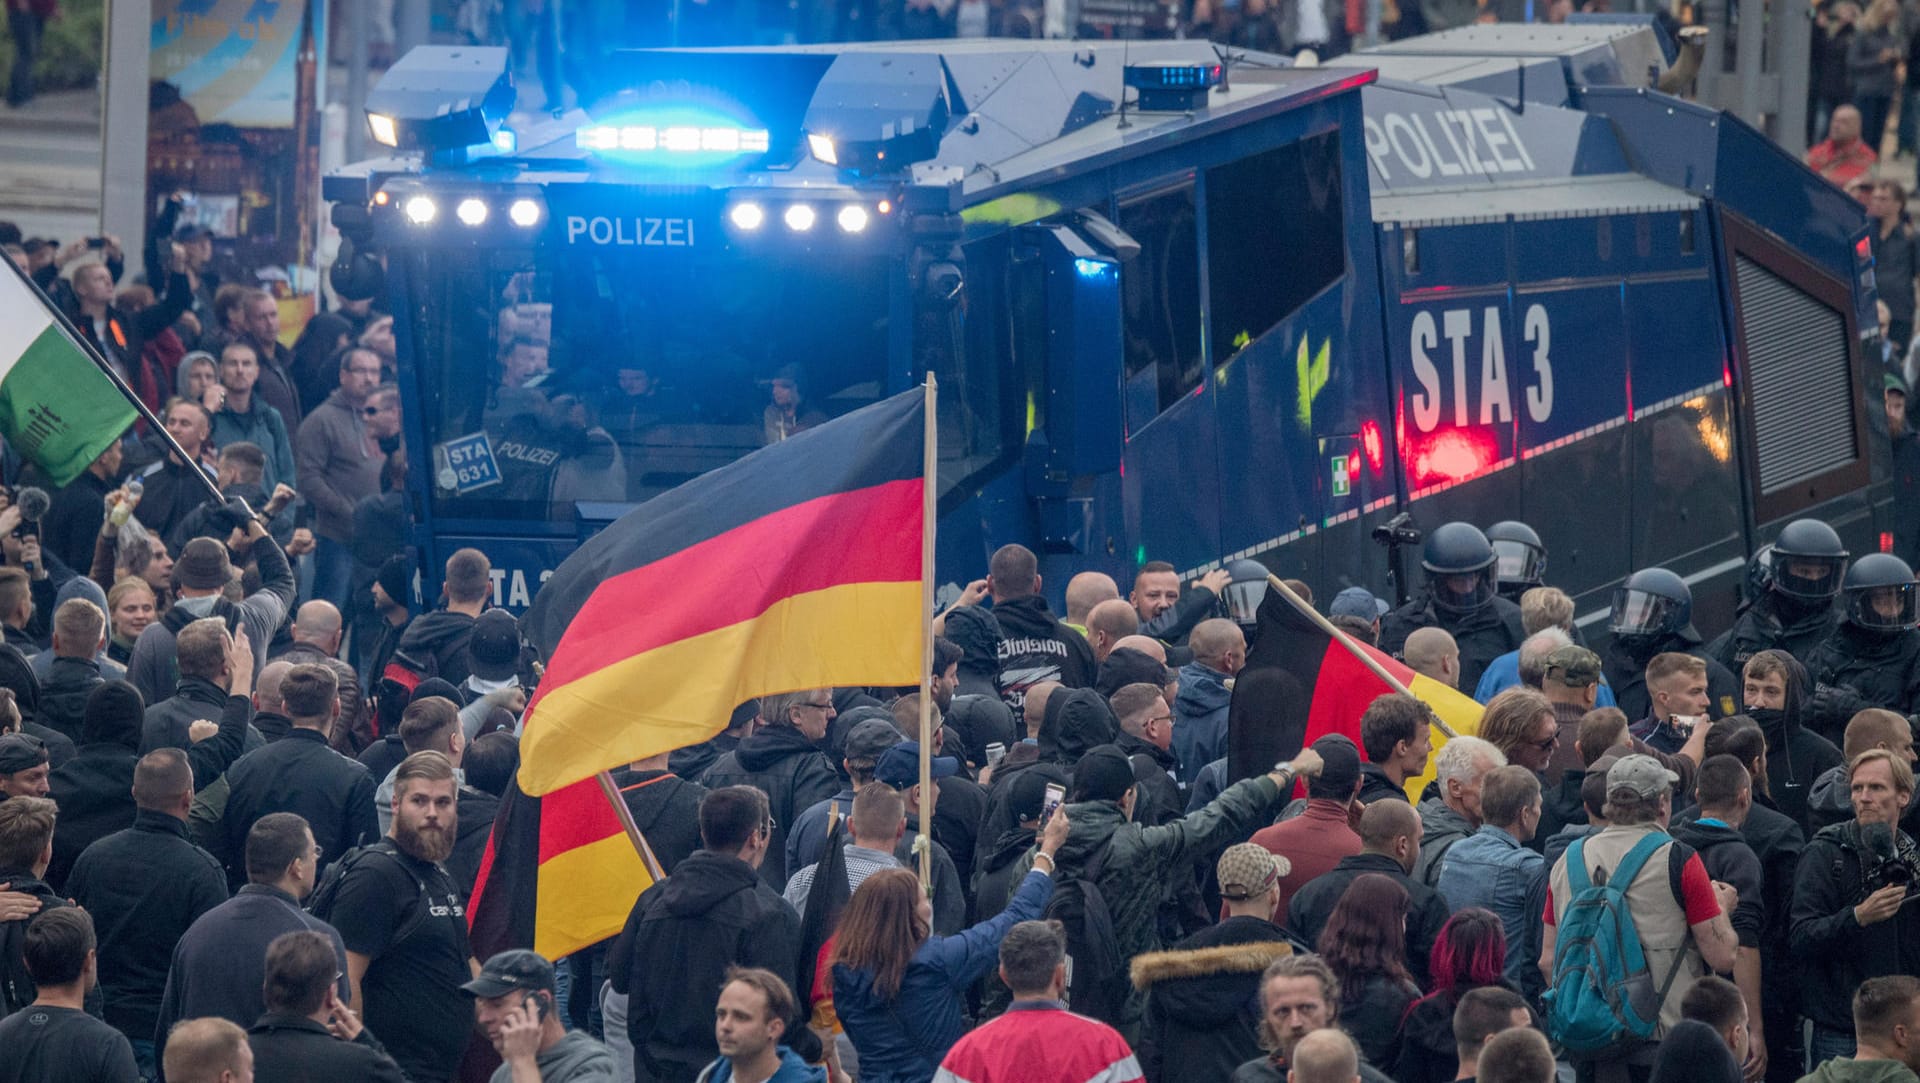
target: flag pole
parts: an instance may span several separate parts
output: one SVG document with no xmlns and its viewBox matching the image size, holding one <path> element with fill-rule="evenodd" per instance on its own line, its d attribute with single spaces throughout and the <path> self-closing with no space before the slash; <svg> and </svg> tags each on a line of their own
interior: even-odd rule
<svg viewBox="0 0 1920 1083">
<path fill-rule="evenodd" d="M 71 344 L 90 359 L 182 462 L 196 466 L 192 473 L 201 481 L 214 501 L 223 502 L 225 498 L 213 481 L 182 448 L 166 428 L 163 421 L 157 418 L 93 344 L 73 323 L 64 310 L 28 275 L 9 259 L 0 259 L 0 264 L 4 264 L 40 298 L 45 309 L 54 319 Z"/>
<path fill-rule="evenodd" d="M 633 818 L 609 772 L 603 770 L 595 776 L 603 793 L 606 797 L 653 881 L 657 883 L 665 878 L 665 874 L 652 850 L 638 829 Z"/>
<path fill-rule="evenodd" d="M 938 495 L 936 421 L 937 383 L 934 374 L 928 370 L 925 383 L 921 570 L 922 588 L 922 655 L 919 684 L 920 806 L 919 837 L 916 841 L 922 890 L 930 894 L 932 889 L 931 836 L 935 796 L 931 772 L 932 701 L 931 696 L 931 668 L 934 656 L 933 632 L 935 523 Z"/>
<path fill-rule="evenodd" d="M 1323 632 L 1327 634 L 1397 693 L 1418 698 L 1400 681 L 1367 652 L 1287 586 L 1283 580 L 1270 572 L 1267 577 L 1269 587 L 1276 591 L 1300 613 L 1308 618 Z M 1458 735 L 1430 707 L 1428 711 L 1430 724 L 1450 740 Z"/>
</svg>

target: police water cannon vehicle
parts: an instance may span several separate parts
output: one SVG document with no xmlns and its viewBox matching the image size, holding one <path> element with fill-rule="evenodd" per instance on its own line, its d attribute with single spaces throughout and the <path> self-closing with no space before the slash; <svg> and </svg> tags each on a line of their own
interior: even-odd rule
<svg viewBox="0 0 1920 1083">
<path fill-rule="evenodd" d="M 939 578 L 957 590 L 1002 542 L 1029 544 L 1054 590 L 1088 567 L 1126 579 L 1148 558 L 1192 572 L 1252 559 L 1328 592 L 1355 583 L 1389 594 L 1388 561 L 1365 538 L 1391 522 L 1524 520 L 1553 555 L 1553 579 L 1603 618 L 1615 584 L 1652 563 L 1686 574 L 1703 613 L 1730 612 L 1746 553 L 1790 517 L 1833 520 L 1857 552 L 1876 548 L 1863 339 L 1876 325 L 1867 220 L 1858 206 L 1740 120 L 1666 94 L 1679 53 L 1648 21 L 1559 26 L 1479 26 L 1402 41 L 1319 68 L 1196 42 L 909 42 L 617 53 L 597 82 L 617 88 L 584 108 L 508 129 L 499 106 L 504 50 L 415 49 L 368 99 L 370 134 L 394 151 L 325 178 L 344 246 L 332 283 L 347 296 L 383 293 L 397 318 L 414 539 L 430 589 L 448 551 L 473 544 L 493 556 L 500 603 L 519 607 L 571 547 L 623 509 L 805 426 L 939 376 Z"/>
</svg>

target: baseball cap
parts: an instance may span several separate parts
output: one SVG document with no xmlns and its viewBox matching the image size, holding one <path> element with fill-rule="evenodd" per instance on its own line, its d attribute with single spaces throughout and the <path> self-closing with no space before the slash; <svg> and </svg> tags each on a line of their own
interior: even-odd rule
<svg viewBox="0 0 1920 1083">
<path fill-rule="evenodd" d="M 920 779 L 919 766 L 921 747 L 918 741 L 900 741 L 881 754 L 876 764 L 874 779 L 898 789 L 905 789 L 918 783 Z M 955 757 L 936 756 L 931 759 L 931 778 L 938 779 L 952 776 L 959 771 L 958 761 Z"/>
<path fill-rule="evenodd" d="M 1290 862 L 1284 857 L 1274 854 L 1257 843 L 1248 842 L 1230 846 L 1222 855 L 1217 864 L 1217 877 L 1222 897 L 1228 899 L 1248 899 L 1263 895 L 1277 883 L 1278 879 L 1291 871 Z"/>
<path fill-rule="evenodd" d="M 488 681 L 502 681 L 517 675 L 521 644 L 518 624 L 514 617 L 504 609 L 488 609 L 474 621 L 467 648 L 472 675 Z"/>
<path fill-rule="evenodd" d="M 1308 781 L 1309 795 L 1337 795 L 1336 799 L 1344 800 L 1354 794 L 1360 778 L 1360 757 L 1358 748 L 1350 738 L 1340 734 L 1327 734 L 1315 741 L 1311 746 L 1322 758 L 1324 764 L 1320 776 Z"/>
<path fill-rule="evenodd" d="M 1549 674 L 1558 673 L 1557 681 L 1570 687 L 1583 687 L 1597 683 L 1601 677 L 1602 664 L 1599 656 L 1590 650 L 1576 645 L 1569 645 L 1553 650 L 1544 661 L 1543 670 Z"/>
<path fill-rule="evenodd" d="M 462 991 L 479 998 L 500 997 L 515 990 L 552 992 L 556 990 L 555 967 L 546 958 L 530 950 L 512 949 L 495 954 L 486 962 L 478 976 L 460 987 Z"/>
<path fill-rule="evenodd" d="M 850 760 L 868 760 L 878 762 L 884 753 L 903 742 L 904 738 L 890 720 L 874 717 L 858 722 L 847 734 L 844 744 L 843 757 Z"/>
<path fill-rule="evenodd" d="M 1104 744 L 1088 749 L 1074 766 L 1070 801 L 1092 801 L 1097 800 L 1120 801 L 1136 782 L 1131 762 L 1117 745 Z"/>
<path fill-rule="evenodd" d="M 1388 612 L 1388 605 L 1365 588 L 1356 586 L 1342 589 L 1329 604 L 1329 616 L 1348 616 L 1371 622 Z"/>
<path fill-rule="evenodd" d="M 212 230 L 204 225 L 196 222 L 183 223 L 175 229 L 173 241 L 184 243 L 205 237 L 209 238 L 214 235 Z"/>
<path fill-rule="evenodd" d="M 1629 791 L 1643 798 L 1655 798 L 1668 791 L 1680 779 L 1676 773 L 1664 767 L 1652 757 L 1640 754 L 1623 756 L 1609 768 L 1606 775 L 1608 793 Z"/>
<path fill-rule="evenodd" d="M 32 735 L 21 733 L 11 733 L 0 738 L 0 774 L 10 774 L 30 769 L 40 764 L 49 762 L 49 753 L 44 743 Z"/>
<path fill-rule="evenodd" d="M 1898 372 L 1886 372 L 1883 377 L 1883 391 L 1896 391 L 1903 395 L 1907 394 L 1909 390 L 1907 383 Z"/>
</svg>

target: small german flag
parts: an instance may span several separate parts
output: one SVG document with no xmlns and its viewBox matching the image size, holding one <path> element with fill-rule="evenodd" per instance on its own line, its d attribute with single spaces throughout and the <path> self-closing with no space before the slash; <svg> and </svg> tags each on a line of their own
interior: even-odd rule
<svg viewBox="0 0 1920 1083">
<path fill-rule="evenodd" d="M 1271 587 L 1257 612 L 1257 630 L 1245 666 L 1236 677 L 1229 709 L 1229 782 L 1264 772 L 1320 737 L 1332 733 L 1344 734 L 1361 745 L 1360 720 L 1369 703 L 1394 690 L 1341 643 Z M 1467 695 L 1410 669 L 1403 663 L 1363 643 L 1351 641 L 1397 679 L 1457 735 L 1476 734 L 1483 707 Z M 1406 782 L 1410 800 L 1415 801 L 1432 776 L 1430 772 Z M 1436 752 L 1447 738 L 1436 726 L 1430 731 Z"/>
<path fill-rule="evenodd" d="M 512 781 L 497 814 L 468 908 L 471 942 L 479 959 L 509 948 L 531 948 L 551 959 L 558 959 L 618 933 L 639 894 L 654 883 L 654 877 L 627 834 L 623 822 L 596 780 L 589 779 L 540 798 L 526 796 Z"/>
<path fill-rule="evenodd" d="M 547 794 L 616 766 L 704 741 L 723 729 L 736 705 L 761 696 L 818 687 L 913 684 L 919 680 L 924 622 L 922 588 L 925 390 L 916 388 L 792 437 L 691 481 L 635 509 L 576 550 L 541 589 L 524 623 L 535 646 L 555 645 L 527 721 L 518 780 L 527 795 Z"/>
</svg>

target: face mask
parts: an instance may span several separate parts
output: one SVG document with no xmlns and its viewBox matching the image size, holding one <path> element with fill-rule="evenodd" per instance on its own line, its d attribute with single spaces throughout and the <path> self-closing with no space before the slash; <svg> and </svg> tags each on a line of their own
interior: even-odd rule
<svg viewBox="0 0 1920 1083">
<path fill-rule="evenodd" d="M 1776 708 L 1748 709 L 1745 713 L 1757 722 L 1763 730 L 1774 729 L 1784 726 L 1785 720 L 1785 711 Z"/>
</svg>

